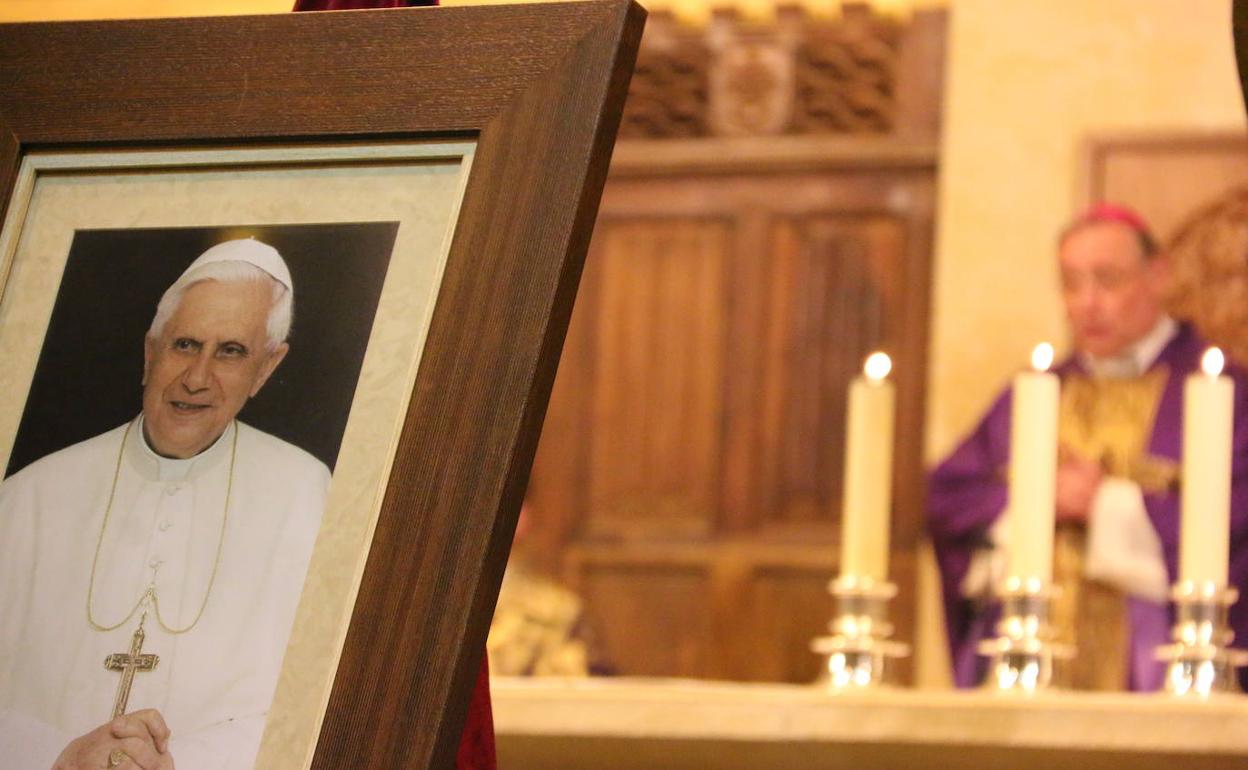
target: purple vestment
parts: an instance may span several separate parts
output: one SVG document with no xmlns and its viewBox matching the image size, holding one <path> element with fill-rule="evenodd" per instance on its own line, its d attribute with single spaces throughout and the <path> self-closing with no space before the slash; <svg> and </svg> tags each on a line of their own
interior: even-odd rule
<svg viewBox="0 0 1248 770">
<path fill-rule="evenodd" d="M 941 570 L 942 588 L 955 683 L 962 688 L 980 683 L 986 661 L 976 653 L 978 642 L 994 634 L 995 611 L 961 595 L 960 588 L 975 549 L 987 544 L 988 531 L 1007 503 L 1006 475 L 1010 438 L 1011 392 L 1006 389 L 972 433 L 930 474 L 928 492 L 928 526 Z M 1248 491 L 1248 379 L 1242 369 L 1231 365 L 1226 372 L 1235 381 L 1229 583 L 1240 590 L 1241 600 L 1229 612 L 1237 647 L 1248 647 Z M 1160 401 L 1149 444 L 1150 454 L 1179 462 L 1182 448 L 1183 381 L 1187 375 L 1200 369 L 1200 359 L 1208 345 L 1185 323 L 1162 351 L 1151 367 L 1167 366 L 1170 374 Z M 1127 603 L 1131 648 L 1128 655 L 1129 687 L 1138 690 L 1155 690 L 1162 684 L 1162 666 L 1153 660 L 1155 646 L 1168 642 L 1171 620 L 1170 607 L 1131 597 Z M 1179 525 L 1179 493 L 1177 485 L 1162 492 L 1143 492 L 1148 516 L 1161 541 L 1169 580 L 1174 583 L 1177 573 Z M 1083 369 L 1074 358 L 1065 360 L 1055 371 L 1064 378 Z"/>
</svg>

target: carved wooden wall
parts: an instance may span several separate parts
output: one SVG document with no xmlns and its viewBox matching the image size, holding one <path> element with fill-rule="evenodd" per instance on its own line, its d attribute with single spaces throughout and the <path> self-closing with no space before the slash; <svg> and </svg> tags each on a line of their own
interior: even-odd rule
<svg viewBox="0 0 1248 770">
<path fill-rule="evenodd" d="M 831 617 L 825 585 L 836 569 L 846 385 L 870 351 L 882 347 L 894 356 L 899 388 L 894 578 L 900 584 L 899 635 L 908 637 L 921 497 L 921 440 L 944 16 L 931 11 L 904 23 L 852 6 L 841 21 L 814 21 L 789 10 L 765 28 L 718 14 L 706 29 L 688 29 L 665 17 L 651 20 L 625 115 L 625 137 L 615 155 L 530 485 L 532 529 L 520 552 L 580 592 L 607 661 L 621 674 L 791 681 L 813 680 L 819 663 L 807 647 Z"/>
<path fill-rule="evenodd" d="M 837 20 L 813 19 L 798 6 L 780 6 L 774 24 L 744 22 L 731 9 L 715 13 L 706 29 L 682 25 L 670 14 L 659 12 L 650 16 L 620 131 L 620 139 L 661 139 L 718 136 L 834 135 L 907 136 L 931 140 L 938 129 L 944 37 L 942 12 L 919 13 L 909 22 L 873 13 L 868 5 L 850 3 Z"/>
</svg>

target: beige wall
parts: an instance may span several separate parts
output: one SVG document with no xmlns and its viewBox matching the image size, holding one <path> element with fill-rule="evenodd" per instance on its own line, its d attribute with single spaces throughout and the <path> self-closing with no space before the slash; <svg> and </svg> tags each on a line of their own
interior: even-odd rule
<svg viewBox="0 0 1248 770">
<path fill-rule="evenodd" d="M 934 294 L 929 406 L 928 457 L 943 454 L 966 429 L 1039 339 L 1062 340 L 1063 328 L 1052 261 L 1052 235 L 1075 208 L 1080 177 L 1079 144 L 1088 132 L 1186 128 L 1239 129 L 1245 121 L 1236 80 L 1229 28 L 1229 0 L 953 0 Z M 293 6 L 293 0 L 2 0 L 0 21 L 13 20 L 281 12 Z M 647 6 L 676 8 L 690 16 L 706 11 L 708 0 L 648 0 Z M 878 0 L 878 6 L 897 9 L 940 4 L 939 0 Z M 814 8 L 835 9 L 841 0 L 805 0 Z M 767 6 L 767 0 L 735 0 L 745 10 Z M 470 0 L 444 0 L 444 4 L 465 5 Z"/>
<path fill-rule="evenodd" d="M 1078 204 L 1080 142 L 1089 132 L 1162 129 L 1242 129 L 1245 120 L 1236 78 L 1230 29 L 1230 0 L 955 0 L 952 24 L 937 245 L 929 403 L 928 456 L 941 455 L 966 431 L 1015 368 L 1024 364 L 1035 341 L 1065 339 L 1052 254 L 1054 234 Z"/>
</svg>

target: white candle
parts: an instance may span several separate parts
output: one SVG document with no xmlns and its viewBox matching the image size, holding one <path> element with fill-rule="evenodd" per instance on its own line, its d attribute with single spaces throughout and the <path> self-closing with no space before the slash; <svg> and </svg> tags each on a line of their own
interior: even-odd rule
<svg viewBox="0 0 1248 770">
<path fill-rule="evenodd" d="M 882 582 L 887 579 L 891 498 L 895 391 L 887 376 L 891 369 L 891 359 L 881 351 L 867 357 L 863 375 L 852 380 L 849 391 L 843 491 L 841 574 Z"/>
<path fill-rule="evenodd" d="M 1222 353 L 1217 347 L 1207 350 L 1202 361 L 1203 372 L 1188 375 L 1184 389 L 1184 428 L 1183 437 L 1180 548 L 1180 581 L 1209 582 L 1220 588 L 1226 585 L 1229 554 L 1229 522 L 1234 385 L 1232 379 L 1221 375 L 1224 361 Z"/>
<path fill-rule="evenodd" d="M 1047 370 L 1053 362 L 1053 347 L 1043 342 L 1032 353 L 1033 370 L 1019 373 L 1013 382 L 1008 516 L 1009 544 L 1009 576 L 1026 581 L 1036 579 L 1048 584 L 1052 575 L 1052 563 L 1060 386 L 1058 377 Z"/>
</svg>

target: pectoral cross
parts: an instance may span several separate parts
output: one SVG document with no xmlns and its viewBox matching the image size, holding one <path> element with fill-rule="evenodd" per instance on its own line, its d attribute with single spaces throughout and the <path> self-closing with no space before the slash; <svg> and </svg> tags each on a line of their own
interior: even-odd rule
<svg viewBox="0 0 1248 770">
<path fill-rule="evenodd" d="M 160 658 L 154 654 L 142 654 L 142 647 L 145 637 L 143 626 L 146 616 L 145 611 L 141 618 L 140 623 L 133 636 L 129 653 L 114 653 L 107 656 L 104 665 L 107 670 L 120 671 L 122 675 L 117 690 L 112 716 L 113 719 L 125 713 L 135 672 L 153 672 Z"/>
</svg>

